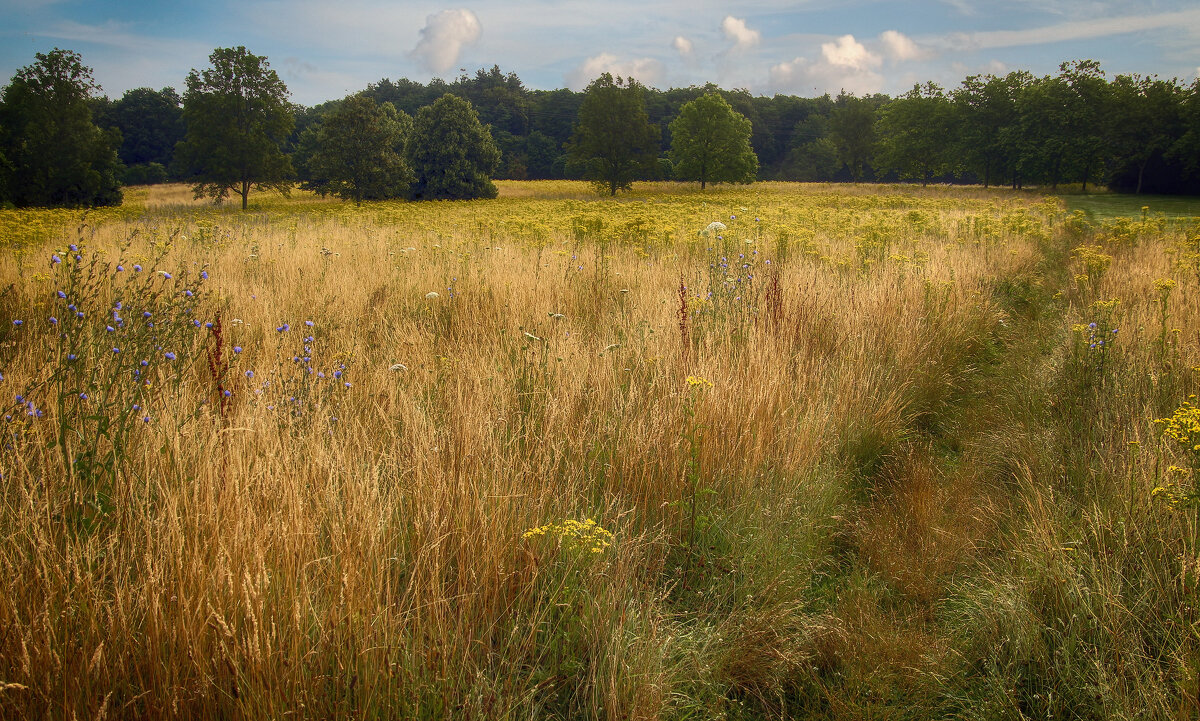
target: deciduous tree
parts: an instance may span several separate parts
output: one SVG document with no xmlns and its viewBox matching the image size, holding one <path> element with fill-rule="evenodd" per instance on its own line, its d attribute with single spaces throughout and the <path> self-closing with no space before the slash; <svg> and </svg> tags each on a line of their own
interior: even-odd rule
<svg viewBox="0 0 1200 721">
<path fill-rule="evenodd" d="M 702 191 L 708 182 L 750 183 L 755 179 L 758 169 L 758 160 L 750 144 L 752 125 L 746 117 L 736 112 L 720 94 L 711 92 L 682 106 L 678 116 L 670 123 L 671 139 L 671 158 L 676 179 L 700 181 Z"/>
<path fill-rule="evenodd" d="M 7 200 L 19 206 L 57 206 L 114 205 L 121 203 L 120 170 L 116 149 L 120 142 L 120 132 L 101 130 L 93 121 L 89 100 L 99 88 L 93 79 L 91 69 L 83 65 L 79 53 L 56 49 L 46 54 L 38 53 L 36 63 L 18 71 L 3 93 L 0 108 L 0 190 L 5 194 L 0 200 Z"/>
<path fill-rule="evenodd" d="M 481 124 L 475 110 L 468 101 L 447 93 L 431 105 L 421 109 L 414 120 L 412 134 L 407 145 L 407 159 L 416 179 L 411 196 L 421 199 L 467 199 L 496 197 L 498 191 L 490 179 L 500 161 L 500 153 L 487 127 Z"/>
<path fill-rule="evenodd" d="M 186 137 L 177 150 L 177 159 L 195 180 L 194 191 L 197 198 L 208 196 L 220 201 L 232 191 L 240 196 L 245 210 L 250 189 L 271 189 L 286 193 L 290 188 L 293 169 L 282 148 L 294 125 L 292 109 L 288 101 L 288 90 L 264 57 L 253 55 L 241 46 L 235 48 L 217 48 L 209 57 L 212 67 L 200 72 L 193 70 L 188 74 L 183 113 L 187 128 Z"/>
<path fill-rule="evenodd" d="M 398 111 L 389 103 L 378 104 L 371 98 L 360 95 L 347 98 L 340 106 L 326 117 L 316 132 L 316 151 L 308 162 L 311 179 L 302 186 L 322 194 L 332 194 L 360 205 L 362 201 L 404 197 L 415 178 L 404 157 L 405 144 L 412 130 L 412 119 L 406 114 Z"/>
<path fill-rule="evenodd" d="M 606 72 L 589 85 L 579 111 L 578 121 L 567 149 L 573 163 L 583 169 L 583 177 L 593 182 L 597 189 L 612 196 L 619 190 L 630 188 L 634 180 L 653 177 L 658 173 L 658 161 L 660 129 L 649 122 L 645 107 L 642 88 L 633 78 L 625 81 Z"/>
</svg>

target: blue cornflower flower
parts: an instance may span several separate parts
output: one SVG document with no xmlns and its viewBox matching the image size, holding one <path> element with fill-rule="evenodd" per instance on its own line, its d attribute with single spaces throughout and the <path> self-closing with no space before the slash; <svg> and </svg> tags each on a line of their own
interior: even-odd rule
<svg viewBox="0 0 1200 721">
<path fill-rule="evenodd" d="M 165 271 L 160 271 L 164 278 L 168 280 L 172 279 L 172 277 L 170 273 Z"/>
<path fill-rule="evenodd" d="M 135 404 L 132 404 L 132 410 L 136 411 L 140 409 L 140 405 L 136 404 L 138 403 L 133 403 Z"/>
<path fill-rule="evenodd" d="M 114 347 L 113 346 L 112 351 L 114 354 L 118 354 L 120 353 L 120 349 L 116 347 Z"/>
<path fill-rule="evenodd" d="M 244 349 L 240 346 L 234 346 L 233 351 L 236 355 L 236 353 L 241 353 Z"/>
<path fill-rule="evenodd" d="M 305 320 L 305 325 L 308 327 L 313 327 L 314 325 L 313 321 L 309 320 Z"/>
<path fill-rule="evenodd" d="M 144 319 L 145 318 L 149 318 L 153 315 L 148 311 L 144 311 L 142 315 Z"/>
<path fill-rule="evenodd" d="M 49 320 L 51 324 L 57 324 L 58 322 L 57 318 L 53 316 L 52 315 L 49 319 Z"/>
<path fill-rule="evenodd" d="M 279 327 L 277 327 L 277 332 L 285 332 L 289 330 L 290 328 L 289 324 L 285 323 Z"/>
<path fill-rule="evenodd" d="M 204 325 L 206 329 L 210 329 L 214 326 L 212 322 L 206 322 Z"/>
<path fill-rule="evenodd" d="M 56 255 L 52 255 L 52 259 L 51 259 L 53 264 L 57 264 L 62 262 L 60 257 L 55 254 Z"/>
<path fill-rule="evenodd" d="M 87 400 L 88 398 L 87 394 L 83 392 L 79 393 L 79 398 L 82 400 Z"/>
<path fill-rule="evenodd" d="M 168 351 L 169 352 L 164 353 L 164 357 L 168 360 L 172 360 L 172 361 L 176 359 L 176 354 Z"/>
<path fill-rule="evenodd" d="M 119 272 L 124 272 L 124 268 L 121 264 L 116 267 L 116 271 Z"/>
<path fill-rule="evenodd" d="M 189 290 L 185 290 L 183 294 L 187 297 L 193 297 L 193 293 Z"/>
<path fill-rule="evenodd" d="M 13 325 L 15 326 L 19 326 L 23 325 L 24 321 L 19 319 L 17 319 L 13 321 Z"/>
<path fill-rule="evenodd" d="M 75 255 L 74 258 L 77 262 L 81 262 L 82 259 L 80 255 Z"/>
<path fill-rule="evenodd" d="M 143 422 L 147 424 L 150 423 L 151 419 L 149 416 L 145 416 L 144 418 L 143 416 Z"/>
<path fill-rule="evenodd" d="M 83 311 L 79 311 L 77 312 L 76 313 L 76 317 L 81 318 L 83 318 L 85 315 Z"/>
<path fill-rule="evenodd" d="M 135 264 L 134 267 L 134 271 L 137 272 L 141 272 L 143 267 L 139 264 Z"/>
<path fill-rule="evenodd" d="M 345 382 L 344 385 L 347 388 L 349 388 L 353 385 L 349 382 Z"/>
<path fill-rule="evenodd" d="M 193 320 L 193 326 L 199 328 L 201 325 L 201 321 L 197 320 Z"/>
<path fill-rule="evenodd" d="M 253 378 L 254 374 L 253 370 L 247 370 L 244 375 L 248 378 Z"/>
<path fill-rule="evenodd" d="M 334 372 L 334 378 L 341 378 L 342 374 L 343 373 L 339 370 L 338 370 Z"/>
<path fill-rule="evenodd" d="M 110 325 L 106 325 L 106 330 L 109 332 L 113 332 L 115 331 L 114 327 Z"/>
<path fill-rule="evenodd" d="M 73 244 L 69 244 L 69 250 L 72 252 L 76 252 L 79 250 L 78 249 L 77 245 Z"/>
<path fill-rule="evenodd" d="M 148 366 L 148 360 L 144 359 L 140 362 L 140 365 L 144 367 Z"/>
<path fill-rule="evenodd" d="M 231 391 L 227 390 L 224 390 L 223 393 L 224 397 L 230 397 L 231 395 Z"/>
<path fill-rule="evenodd" d="M 68 354 L 68 361 L 72 361 L 76 360 L 76 355 L 74 354 Z"/>
<path fill-rule="evenodd" d="M 203 279 L 208 279 L 208 275 L 207 271 L 202 270 L 199 276 Z"/>
</svg>

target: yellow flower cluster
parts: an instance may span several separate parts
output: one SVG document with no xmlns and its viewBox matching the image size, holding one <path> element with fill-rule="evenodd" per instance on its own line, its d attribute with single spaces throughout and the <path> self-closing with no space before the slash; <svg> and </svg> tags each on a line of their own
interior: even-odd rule
<svg viewBox="0 0 1200 721">
<path fill-rule="evenodd" d="M 1200 452 L 1200 409 L 1189 400 L 1183 403 L 1170 417 L 1155 420 L 1162 428 L 1164 436 L 1173 439 L 1183 446 L 1186 451 Z"/>
<path fill-rule="evenodd" d="M 714 386 L 712 382 L 701 377 L 689 375 L 686 380 L 689 387 L 694 388 L 698 387 L 701 388 L 710 388 Z"/>
<path fill-rule="evenodd" d="M 522 538 L 526 540 L 542 537 L 557 537 L 560 544 L 572 549 L 584 550 L 596 554 L 601 553 L 612 544 L 613 534 L 589 518 L 584 521 L 570 519 L 529 529 L 522 534 Z"/>
</svg>

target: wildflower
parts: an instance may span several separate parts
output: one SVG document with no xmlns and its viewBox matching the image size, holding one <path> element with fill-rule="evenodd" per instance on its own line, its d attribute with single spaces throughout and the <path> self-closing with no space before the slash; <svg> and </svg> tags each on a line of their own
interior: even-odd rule
<svg viewBox="0 0 1200 721">
<path fill-rule="evenodd" d="M 164 279 L 168 280 L 172 279 L 172 278 L 171 274 L 166 271 L 161 271 L 161 270 L 157 272 L 162 275 Z"/>
<path fill-rule="evenodd" d="M 113 346 L 112 351 L 114 354 L 118 354 L 120 353 L 120 349 L 116 347 L 114 347 Z"/>
<path fill-rule="evenodd" d="M 247 370 L 244 375 L 248 378 L 253 378 L 254 374 L 253 370 Z"/>
<path fill-rule="evenodd" d="M 13 321 L 13 325 L 18 327 L 22 325 L 23 325 L 23 320 L 18 319 Z"/>
<path fill-rule="evenodd" d="M 135 264 L 133 267 L 135 272 L 141 272 L 143 267 L 139 264 Z"/>
<path fill-rule="evenodd" d="M 714 386 L 712 382 L 701 377 L 689 375 L 686 380 L 689 387 L 706 387 L 710 388 Z"/>
<path fill-rule="evenodd" d="M 210 329 L 214 326 L 212 322 L 206 322 L 204 325 L 206 329 Z"/>
<path fill-rule="evenodd" d="M 76 360 L 76 355 L 74 354 L 68 354 L 68 361 L 72 361 Z"/>
<path fill-rule="evenodd" d="M 150 423 L 151 419 L 149 416 L 144 416 L 143 418 L 143 422 L 147 424 Z"/>
<path fill-rule="evenodd" d="M 148 360 L 144 359 L 140 362 L 140 364 L 143 368 L 144 367 L 148 366 Z"/>
<path fill-rule="evenodd" d="M 188 290 L 184 290 L 184 295 L 187 297 L 193 297 L 193 295 L 192 291 Z"/>
<path fill-rule="evenodd" d="M 339 370 L 334 372 L 333 376 L 336 378 L 340 379 L 343 373 Z"/>
<path fill-rule="evenodd" d="M 432 291 L 425 294 L 425 299 L 436 299 L 441 296 L 436 292 Z"/>
<path fill-rule="evenodd" d="M 199 328 L 201 325 L 201 321 L 197 320 L 193 320 L 193 323 L 194 327 Z"/>
<path fill-rule="evenodd" d="M 57 264 L 62 262 L 60 257 L 56 255 L 52 255 L 52 259 L 51 259 L 53 264 Z"/>
<path fill-rule="evenodd" d="M 88 398 L 87 394 L 83 392 L 79 393 L 79 398 L 82 400 L 87 400 Z"/>
<path fill-rule="evenodd" d="M 168 351 L 169 352 L 164 353 L 164 358 L 171 361 L 176 360 L 176 354 Z"/>
<path fill-rule="evenodd" d="M 290 328 L 289 324 L 285 323 L 279 327 L 276 328 L 277 332 L 285 332 L 289 330 Z"/>
<path fill-rule="evenodd" d="M 231 395 L 231 391 L 225 389 L 223 393 L 224 397 L 230 397 Z"/>
<path fill-rule="evenodd" d="M 209 276 L 208 275 L 207 271 L 202 270 L 200 274 L 200 278 L 207 280 Z"/>
<path fill-rule="evenodd" d="M 109 332 L 114 332 L 114 327 L 110 325 L 106 325 L 106 330 Z"/>
<path fill-rule="evenodd" d="M 57 324 L 58 322 L 57 318 L 53 316 L 49 317 L 49 322 L 52 324 Z"/>
<path fill-rule="evenodd" d="M 244 350 L 241 346 L 234 346 L 233 351 L 236 354 L 240 353 Z"/>
<path fill-rule="evenodd" d="M 119 272 L 124 272 L 124 268 L 121 264 L 116 267 L 116 271 Z"/>
<path fill-rule="evenodd" d="M 79 250 L 78 249 L 77 245 L 73 244 L 69 244 L 69 250 L 72 252 L 76 252 Z"/>
<path fill-rule="evenodd" d="M 305 320 L 305 325 L 308 327 L 313 327 L 314 325 L 313 321 L 309 320 Z"/>
<path fill-rule="evenodd" d="M 345 382 L 344 385 L 347 388 L 349 388 L 353 385 L 349 382 Z"/>
</svg>

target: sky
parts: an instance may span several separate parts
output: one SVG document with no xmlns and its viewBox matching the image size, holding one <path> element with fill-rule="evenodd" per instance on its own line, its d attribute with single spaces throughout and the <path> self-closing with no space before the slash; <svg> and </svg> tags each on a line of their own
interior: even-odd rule
<svg viewBox="0 0 1200 721">
<path fill-rule="evenodd" d="M 1200 0 L 911 0 L 673 0 L 665 3 L 640 0 L 461 0 L 457 3 L 363 0 L 210 0 L 206 2 L 161 0 L 0 0 L 0 83 L 55 47 L 78 51 L 106 95 L 114 98 L 137 87 L 184 89 L 188 71 L 207 67 L 213 48 L 244 45 L 251 53 L 265 56 L 290 89 L 294 103 L 313 105 L 354 93 L 383 78 L 445 81 L 495 65 L 517 74 L 529 89 L 582 88 L 602 72 L 631 77 L 660 89 L 714 83 L 725 88 L 743 88 L 756 95 L 791 94 L 808 97 L 837 92 L 898 94 L 928 80 L 953 89 L 968 75 L 1028 70 L 1037 75 L 1054 74 L 1063 61 L 1094 58 L 1108 74 L 1141 74 L 1192 82 L 1200 72 Z"/>
</svg>

